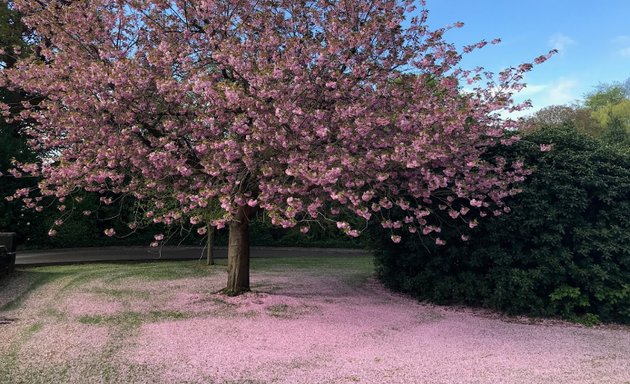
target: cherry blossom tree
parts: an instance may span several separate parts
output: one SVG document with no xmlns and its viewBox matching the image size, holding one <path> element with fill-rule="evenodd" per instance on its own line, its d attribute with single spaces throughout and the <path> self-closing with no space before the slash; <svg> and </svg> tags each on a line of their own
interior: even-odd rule
<svg viewBox="0 0 630 384">
<path fill-rule="evenodd" d="M 145 203 L 144 216 L 165 224 L 189 222 L 205 233 L 204 211 L 215 201 L 222 213 L 210 222 L 215 227 L 229 226 L 228 292 L 239 293 L 249 289 L 248 221 L 259 211 L 265 211 L 275 225 L 286 227 L 300 226 L 305 233 L 312 224 L 330 219 L 349 236 L 358 236 L 362 229 L 338 218 L 341 210 L 380 223 L 396 242 L 402 230 L 430 236 L 440 245 L 440 225 L 431 209 L 436 201 L 454 219 L 477 225 L 470 212 L 501 214 L 503 198 L 518 191 L 514 186 L 527 172 L 521 163 L 483 157 L 489 147 L 514 140 L 503 135 L 518 123 L 499 114 L 527 106 L 514 104 L 511 95 L 522 88 L 523 74 L 548 58 L 549 54 L 494 75 L 481 68 L 466 70 L 459 65 L 463 55 L 488 44 L 483 40 L 459 50 L 443 38 L 448 29 L 462 27 L 461 23 L 432 31 L 426 24 L 428 13 L 422 2 L 385 0 L 100 0 L 78 1 L 46 0 L 14 0 L 28 25 L 41 36 L 40 59 L 22 60 L 14 69 L 2 71 L 2 85 L 41 95 L 41 103 L 26 107 L 18 118 L 37 121 L 26 130 L 35 149 L 48 155 L 40 165 L 24 164 L 14 174 L 30 173 L 43 177 L 37 191 L 21 190 L 15 194 L 33 209 L 41 208 L 42 196 L 57 198 L 60 210 L 69 210 L 73 193 L 80 190 L 101 192 L 108 204 L 107 193 L 129 194 Z M 392 211 L 405 213 L 402 221 L 389 219 Z"/>
</svg>

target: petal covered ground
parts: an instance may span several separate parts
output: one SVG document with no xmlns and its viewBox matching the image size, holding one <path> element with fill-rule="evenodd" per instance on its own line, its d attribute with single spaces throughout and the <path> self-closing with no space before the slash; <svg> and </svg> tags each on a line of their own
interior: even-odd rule
<svg viewBox="0 0 630 384">
<path fill-rule="evenodd" d="M 0 293 L 1 317 L 17 319 L 0 327 L 0 382 L 139 383 L 630 383 L 630 329 L 620 326 L 585 327 L 561 322 L 509 318 L 482 311 L 431 306 L 387 291 L 371 277 L 371 259 L 355 256 L 330 258 L 253 260 L 253 292 L 235 298 L 218 294 L 226 279 L 224 266 L 207 267 L 195 262 L 135 264 L 103 264 L 25 269 Z"/>
</svg>

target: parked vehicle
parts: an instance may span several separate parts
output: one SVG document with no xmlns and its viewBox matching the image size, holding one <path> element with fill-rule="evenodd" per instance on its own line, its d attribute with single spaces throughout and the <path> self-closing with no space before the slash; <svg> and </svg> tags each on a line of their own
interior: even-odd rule
<svg viewBox="0 0 630 384">
<path fill-rule="evenodd" d="M 15 266 L 16 255 L 15 246 L 15 233 L 9 232 L 0 233 L 0 274 L 8 273 L 12 272 Z"/>
</svg>

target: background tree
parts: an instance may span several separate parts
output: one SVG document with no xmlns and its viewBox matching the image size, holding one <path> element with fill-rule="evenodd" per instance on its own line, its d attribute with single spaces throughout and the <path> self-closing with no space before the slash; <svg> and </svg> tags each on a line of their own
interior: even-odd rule
<svg viewBox="0 0 630 384">
<path fill-rule="evenodd" d="M 27 123 L 23 121 L 16 121 L 8 122 L 4 117 L 0 116 L 0 231 L 17 231 L 20 239 L 26 237 L 26 224 L 32 221 L 35 228 L 37 221 L 32 219 L 32 215 L 22 210 L 22 204 L 5 200 L 4 197 L 13 195 L 16 189 L 32 187 L 36 185 L 36 179 L 25 179 L 17 180 L 10 174 L 6 172 L 14 162 L 32 162 L 35 158 L 35 154 L 29 149 L 24 136 L 20 134 L 20 128 Z M 19 58 L 29 54 L 30 48 L 27 41 L 30 34 L 27 28 L 21 21 L 19 13 L 12 8 L 10 2 L 1 2 L 0 7 L 0 70 L 14 67 Z M 22 103 L 30 97 L 21 90 L 10 90 L 4 87 L 0 87 L 0 102 L 14 114 L 19 113 L 22 109 Z"/>
<path fill-rule="evenodd" d="M 614 139 L 622 139 L 626 136 L 630 135 L 630 78 L 624 83 L 601 84 L 592 92 L 586 95 L 585 104 L 586 108 L 590 111 L 591 115 L 601 128 L 599 136 L 603 138 Z"/>
<path fill-rule="evenodd" d="M 559 127 L 565 124 L 570 124 L 575 127 L 578 132 L 587 134 L 595 137 L 600 134 L 601 129 L 598 122 L 592 116 L 591 111 L 578 104 L 570 105 L 553 105 L 540 109 L 527 118 L 521 129 L 526 132 L 531 132 L 547 126 L 554 127 Z"/>
<path fill-rule="evenodd" d="M 623 147 L 630 147 L 630 131 L 628 128 L 628 124 L 624 124 L 624 123 L 620 118 L 616 116 L 612 116 L 609 120 L 605 131 L 602 137 L 604 141 L 610 144 Z"/>
<path fill-rule="evenodd" d="M 608 107 L 619 103 L 628 98 L 629 94 L 624 84 L 616 83 L 608 84 L 604 83 L 595 87 L 595 90 L 587 94 L 585 100 L 585 106 L 593 110 L 596 110 L 603 107 Z"/>
<path fill-rule="evenodd" d="M 288 227 L 299 225 L 305 233 L 313 222 L 330 221 L 351 237 L 362 232 L 339 215 L 351 213 L 365 220 L 375 220 L 391 233 L 392 241 L 399 241 L 401 230 L 434 235 L 434 242 L 443 243 L 431 204 L 436 201 L 453 219 L 467 221 L 469 211 L 500 214 L 504 198 L 518 191 L 511 185 L 523 179 L 522 162 L 482 158 L 487 149 L 502 140 L 506 128 L 513 128 L 517 122 L 500 119 L 500 110 L 515 110 L 511 97 L 531 63 L 502 71 L 496 81 L 481 69 L 470 71 L 458 68 L 462 55 L 488 44 L 484 41 L 464 48 L 462 53 L 442 38 L 448 28 L 431 30 L 426 26 L 427 10 L 405 22 L 413 8 L 413 1 L 372 0 L 342 1 L 203 1 L 131 0 L 76 2 L 15 0 L 27 23 L 49 43 L 38 46 L 45 60 L 22 60 L 15 69 L 4 71 L 2 81 L 9 88 L 20 87 L 44 98 L 20 116 L 38 122 L 27 129 L 34 149 L 49 154 L 42 164 L 22 164 L 21 171 L 43 177 L 38 193 L 59 199 L 58 208 L 67 212 L 69 199 L 80 189 L 105 194 L 131 195 L 151 206 L 142 214 L 163 225 L 186 222 L 206 224 L 200 219 L 211 201 L 219 201 L 223 214 L 210 223 L 216 228 L 229 227 L 228 292 L 238 293 L 249 289 L 249 220 L 263 209 L 274 225 Z M 16 195 L 37 210 L 43 196 L 20 190 Z M 407 213 L 401 221 L 388 218 L 393 208 Z M 474 87 L 473 93 L 461 93 L 462 81 Z M 535 59 L 536 64 L 547 60 L 547 55 Z"/>
<path fill-rule="evenodd" d="M 569 124 L 575 127 L 577 131 L 616 145 L 627 145 L 627 141 L 630 136 L 630 78 L 622 83 L 600 84 L 591 92 L 585 95 L 584 103 L 571 105 L 554 105 L 543 108 L 527 118 L 522 128 L 526 132 L 534 131 L 546 126 L 559 127 L 565 124 Z"/>
</svg>

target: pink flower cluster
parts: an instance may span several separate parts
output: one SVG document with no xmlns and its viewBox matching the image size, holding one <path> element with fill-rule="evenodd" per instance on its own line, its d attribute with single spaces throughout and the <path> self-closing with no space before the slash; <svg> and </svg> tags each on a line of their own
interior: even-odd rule
<svg viewBox="0 0 630 384">
<path fill-rule="evenodd" d="M 498 112 L 523 108 L 512 103 L 512 94 L 523 87 L 521 80 L 533 63 L 507 69 L 496 77 L 480 68 L 469 70 L 458 67 L 463 54 L 485 46 L 484 41 L 459 51 L 443 39 L 444 29 L 431 30 L 426 23 L 427 13 L 403 23 L 413 3 L 399 4 L 390 0 L 368 0 L 320 2 L 297 7 L 291 2 L 129 0 L 74 2 L 60 7 L 56 2 L 15 1 L 15 5 L 42 39 L 41 56 L 23 60 L 15 69 L 1 71 L 0 85 L 41 95 L 41 102 L 18 117 L 37 122 L 28 132 L 32 147 L 53 157 L 40 165 L 22 164 L 23 172 L 41 175 L 40 195 L 64 198 L 79 189 L 104 193 L 129 194 L 147 202 L 144 217 L 158 223 L 200 223 L 199 217 L 215 206 L 221 213 L 210 224 L 219 228 L 231 220 L 240 206 L 264 208 L 274 224 L 288 228 L 308 221 L 337 220 L 341 207 L 366 220 L 388 221 L 391 210 L 402 210 L 410 220 L 389 229 L 397 242 L 403 229 L 413 233 L 437 233 L 432 204 L 442 203 L 454 220 L 468 220 L 468 210 L 485 215 L 501 211 L 503 198 L 519 191 L 513 186 L 528 174 L 522 163 L 483 159 L 487 149 L 503 141 L 506 130 L 516 127 L 517 122 L 500 118 Z M 15 194 L 33 208 L 42 208 L 29 192 Z M 350 236 L 358 236 L 361 230 L 343 223 L 339 228 Z M 462 83 L 474 85 L 472 93 L 461 92 Z M 536 65 L 550 56 L 540 56 L 535 61 Z"/>
</svg>

